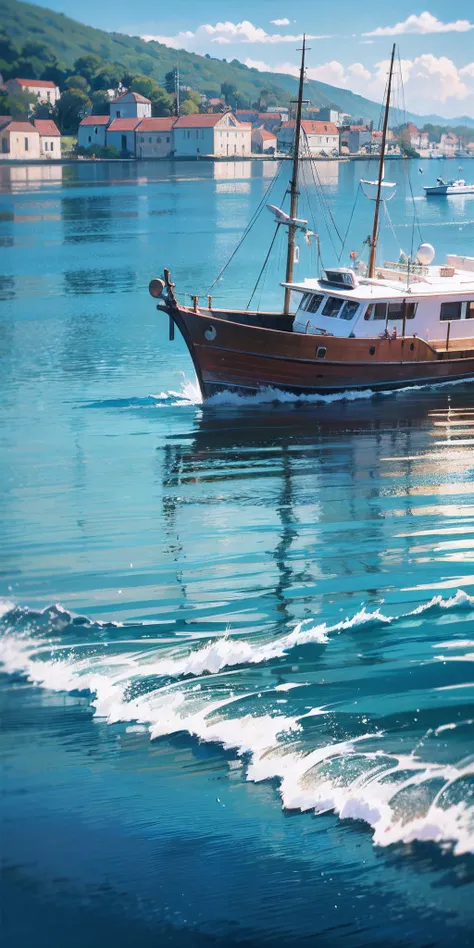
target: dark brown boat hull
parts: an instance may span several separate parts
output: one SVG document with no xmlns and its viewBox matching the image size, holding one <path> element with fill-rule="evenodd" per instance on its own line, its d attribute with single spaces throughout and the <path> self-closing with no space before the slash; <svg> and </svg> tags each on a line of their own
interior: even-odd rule
<svg viewBox="0 0 474 948">
<path fill-rule="evenodd" d="M 220 311 L 196 311 L 179 306 L 167 310 L 181 332 L 191 355 L 203 396 L 207 398 L 219 391 L 229 390 L 249 394 L 270 388 L 297 394 L 328 394 L 351 390 L 387 390 L 417 385 L 453 381 L 474 376 L 474 345 L 467 339 L 462 349 L 456 340 L 456 351 L 449 351 L 439 343 L 430 345 L 415 336 L 395 339 L 361 339 L 297 334 L 290 331 L 291 321 L 276 314 L 268 315 L 267 320 L 273 326 L 283 324 L 285 329 L 281 330 L 249 322 L 249 314 Z M 265 323 L 265 317 L 260 316 L 257 321 Z"/>
</svg>

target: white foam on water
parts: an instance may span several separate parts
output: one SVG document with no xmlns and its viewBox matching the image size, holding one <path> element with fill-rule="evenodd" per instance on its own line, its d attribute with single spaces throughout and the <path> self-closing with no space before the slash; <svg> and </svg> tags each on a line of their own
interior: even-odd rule
<svg viewBox="0 0 474 948">
<path fill-rule="evenodd" d="M 459 800 L 459 787 L 466 800 L 469 796 L 469 779 L 474 776 L 474 762 L 458 765 L 427 762 L 416 757 L 416 748 L 408 755 L 383 750 L 384 734 L 376 729 L 341 741 L 328 741 L 327 728 L 318 729 L 316 738 L 305 735 L 305 729 L 313 734 L 313 718 L 327 714 L 324 708 L 311 708 L 301 715 L 283 715 L 277 707 L 267 712 L 269 695 L 302 687 L 296 682 L 282 683 L 261 691 L 239 694 L 235 692 L 217 700 L 194 678 L 183 682 L 182 675 L 215 675 L 230 664 L 263 661 L 285 653 L 289 648 L 309 642 L 327 643 L 329 636 L 373 622 L 387 624 L 400 619 L 364 609 L 334 625 L 303 623 L 279 639 L 264 643 L 236 640 L 228 636 L 181 655 L 173 651 L 162 658 L 143 650 L 109 658 L 107 653 L 84 656 L 84 651 L 64 648 L 56 658 L 48 632 L 35 636 L 29 623 L 28 631 L 15 631 L 14 617 L 26 613 L 2 602 L 0 612 L 8 626 L 8 613 L 13 614 L 9 628 L 0 640 L 0 658 L 6 672 L 20 672 L 37 685 L 57 691 L 89 690 L 96 715 L 111 723 L 125 722 L 129 734 L 147 730 L 153 739 L 185 731 L 202 741 L 218 743 L 241 758 L 249 781 L 278 779 L 283 807 L 318 813 L 332 811 L 342 819 L 363 820 L 372 830 L 374 844 L 382 846 L 419 840 L 450 846 L 456 855 L 474 851 L 474 810 Z M 427 610 L 474 607 L 474 599 L 460 590 L 447 601 L 437 596 L 402 616 L 419 616 Z M 265 695 L 265 713 L 249 713 L 243 703 Z M 170 675 L 177 680 L 170 684 L 152 683 L 154 676 Z M 433 734 L 456 729 L 452 723 L 439 726 Z M 45 611 L 30 616 L 61 615 L 60 611 Z M 148 690 L 136 696 L 139 683 L 146 684 Z M 320 740 L 321 746 L 311 748 L 308 741 Z"/>
<path fill-rule="evenodd" d="M 257 407 L 261 405 L 277 404 L 330 404 L 340 402 L 351 402 L 378 397 L 392 397 L 424 390 L 436 389 L 471 383 L 474 379 L 458 379 L 407 386 L 396 389 L 379 390 L 365 389 L 349 389 L 339 392 L 324 394 L 296 394 L 269 386 L 262 388 L 256 393 L 246 393 L 229 390 L 220 391 L 203 401 L 196 376 L 193 380 L 187 379 L 183 374 L 181 391 L 170 390 L 159 394 L 147 396 L 156 400 L 156 407 L 177 407 L 205 405 L 211 407 Z"/>
</svg>

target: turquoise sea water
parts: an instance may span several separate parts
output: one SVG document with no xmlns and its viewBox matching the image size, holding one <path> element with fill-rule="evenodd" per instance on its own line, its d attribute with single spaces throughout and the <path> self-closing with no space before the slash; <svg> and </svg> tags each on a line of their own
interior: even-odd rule
<svg viewBox="0 0 474 948">
<path fill-rule="evenodd" d="M 1 546 L 2 886 L 6 944 L 46 946 L 253 945 L 467 945 L 472 944 L 474 860 L 474 571 L 474 389 L 466 384 L 376 396 L 299 401 L 270 393 L 248 401 L 224 395 L 202 406 L 182 339 L 173 342 L 147 291 L 148 280 L 169 264 L 180 295 L 206 291 L 264 197 L 278 205 L 288 178 L 288 165 L 263 164 L 86 164 L 61 168 L 0 168 Z M 424 239 L 436 245 L 438 261 L 448 252 L 474 252 L 474 194 L 439 202 L 422 198 L 422 186 L 445 171 L 443 162 L 391 162 L 386 175 L 400 184 L 381 233 L 381 256 L 390 259 Z M 374 177 L 375 164 L 318 164 L 324 198 L 319 200 L 307 170 L 301 200 L 311 191 L 325 262 L 334 264 L 339 245 L 330 214 L 344 236 L 361 177 Z M 214 292 L 216 300 L 246 304 L 272 235 L 272 218 L 263 214 Z M 279 305 L 283 246 L 276 243 L 273 261 L 256 297 L 264 306 Z M 359 197 L 343 260 L 370 233 L 370 207 Z M 310 274 L 315 250 L 302 243 L 298 274 Z"/>
</svg>

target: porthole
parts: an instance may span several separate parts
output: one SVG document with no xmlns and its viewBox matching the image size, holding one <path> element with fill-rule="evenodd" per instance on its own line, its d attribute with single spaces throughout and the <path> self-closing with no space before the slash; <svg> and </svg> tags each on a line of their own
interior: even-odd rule
<svg viewBox="0 0 474 948">
<path fill-rule="evenodd" d="M 412 343 L 414 342 L 410 343 L 410 351 L 414 351 L 414 343 Z"/>
<path fill-rule="evenodd" d="M 316 355 L 318 359 L 323 359 L 326 357 L 326 353 L 327 351 L 326 347 L 318 347 L 317 350 Z"/>
<path fill-rule="evenodd" d="M 375 347 L 376 346 L 371 346 L 369 350 L 370 355 L 374 355 L 376 350 Z"/>
<path fill-rule="evenodd" d="M 216 337 L 216 330 L 214 326 L 210 325 L 205 331 L 204 335 L 207 341 L 213 341 Z"/>
</svg>

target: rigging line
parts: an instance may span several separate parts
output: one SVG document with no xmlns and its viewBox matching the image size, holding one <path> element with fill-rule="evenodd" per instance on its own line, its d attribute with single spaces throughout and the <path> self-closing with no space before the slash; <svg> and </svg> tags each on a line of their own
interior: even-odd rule
<svg viewBox="0 0 474 948">
<path fill-rule="evenodd" d="M 278 223 L 272 240 L 270 246 L 259 274 L 255 285 L 250 298 L 245 309 L 249 309 L 251 303 L 258 287 L 261 278 L 264 272 L 270 256 L 277 235 L 281 225 L 282 224 Z"/>
<path fill-rule="evenodd" d="M 357 190 L 356 188 L 356 193 L 350 217 L 341 248 L 338 258 L 338 262 L 340 262 L 342 255 L 344 251 L 348 235 L 350 230 L 356 207 L 357 202 L 361 188 L 360 180 Z"/>
<path fill-rule="evenodd" d="M 237 245 L 217 276 L 208 289 L 208 294 L 218 282 L 236 254 L 244 241 L 250 232 L 274 186 L 279 178 L 284 162 L 280 162 L 280 166 L 277 172 L 266 189 L 260 202 L 250 221 L 247 225 L 242 236 Z"/>
<path fill-rule="evenodd" d="M 338 252 L 334 243 L 331 230 L 327 218 L 327 210 L 324 203 L 321 198 L 321 196 L 318 191 L 318 184 L 314 176 L 314 171 L 313 162 L 311 162 L 312 171 L 313 177 L 313 181 L 323 215 L 323 219 L 328 233 L 329 239 L 333 248 L 335 254 L 336 256 Z"/>
<path fill-rule="evenodd" d="M 342 238 L 340 234 L 334 217 L 330 205 L 325 196 L 322 184 L 309 147 L 308 137 L 306 132 L 304 132 L 304 139 L 307 147 L 309 159 L 312 167 L 313 177 L 316 174 L 318 180 L 318 184 L 321 190 L 321 200 L 325 201 L 327 213 L 328 213 L 335 231 L 342 244 Z"/>
<path fill-rule="evenodd" d="M 407 167 L 407 173 L 409 186 L 413 209 L 412 249 L 413 253 L 413 245 L 415 225 L 418 227 L 418 231 L 421 242 L 423 239 L 420 222 L 418 215 L 417 208 L 413 191 L 412 179 L 410 171 L 410 167 Z M 405 126 L 407 123 L 407 116 L 405 94 L 405 89 L 403 79 L 403 74 L 399 48 L 398 51 L 398 61 L 400 80 L 401 96 L 403 116 Z"/>
<path fill-rule="evenodd" d="M 390 228 L 395 241 L 398 246 L 400 251 L 403 252 L 402 248 L 400 247 L 400 243 L 397 237 L 393 223 L 387 206 L 387 202 L 385 200 L 383 203 L 383 208 Z"/>
</svg>

